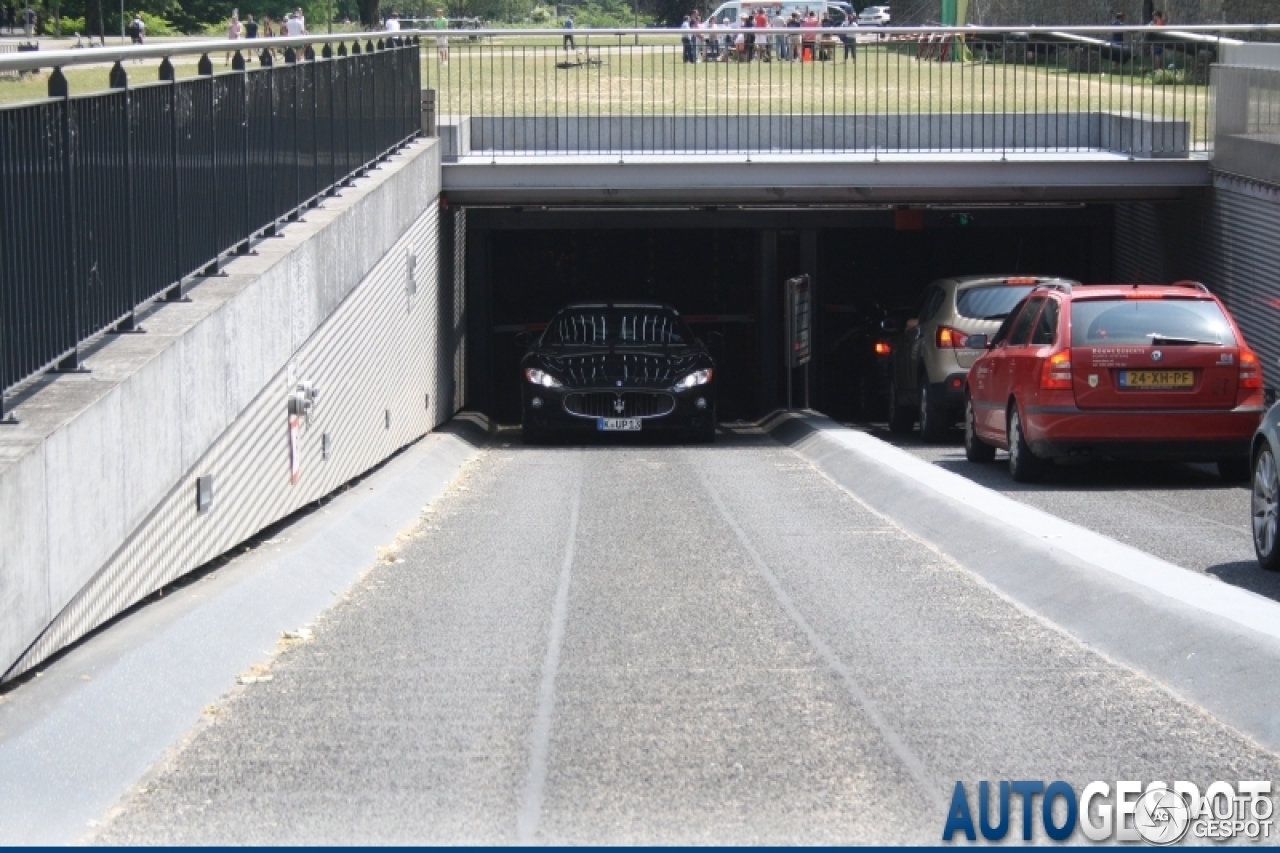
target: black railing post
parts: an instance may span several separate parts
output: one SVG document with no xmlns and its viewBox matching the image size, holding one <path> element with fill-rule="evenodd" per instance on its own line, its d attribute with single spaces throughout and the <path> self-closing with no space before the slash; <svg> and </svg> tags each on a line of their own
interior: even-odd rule
<svg viewBox="0 0 1280 853">
<path fill-rule="evenodd" d="M 291 75 L 293 93 L 292 124 L 292 140 L 291 169 L 293 176 L 293 187 L 291 197 L 288 201 L 290 208 L 288 217 L 290 221 L 299 221 L 301 217 L 301 169 L 299 163 L 299 131 L 298 116 L 300 108 L 298 93 L 298 56 L 296 51 L 291 47 L 286 49 L 284 57 L 287 65 L 293 66 L 288 71 Z"/>
<path fill-rule="evenodd" d="M 216 177 L 218 166 L 218 137 L 217 133 L 218 115 L 218 101 L 216 87 L 213 80 L 214 68 L 207 53 L 202 55 L 197 67 L 199 76 L 209 78 L 208 83 L 210 94 L 210 157 L 213 173 Z M 219 192 L 216 180 L 214 186 L 210 187 L 212 214 L 211 222 L 216 234 L 219 223 Z M 205 276 L 219 275 L 220 257 L 215 256 L 200 273 Z"/>
<path fill-rule="evenodd" d="M 70 311 L 66 320 L 69 324 L 68 340 L 74 343 L 71 352 L 60 360 L 55 369 L 59 372 L 87 372 L 83 367 L 80 355 L 80 343 L 81 289 L 79 285 L 79 231 L 75 201 L 72 141 L 73 141 L 71 107 L 69 99 L 69 84 L 59 66 L 51 75 L 48 82 L 48 93 L 51 98 L 60 98 L 61 170 L 62 185 L 60 195 L 63 207 L 62 221 L 66 224 L 69 265 L 67 280 L 61 283 L 70 298 Z"/>
<path fill-rule="evenodd" d="M 125 155 L 125 187 L 126 209 L 125 213 L 127 241 L 126 252 L 126 266 L 131 309 L 127 316 L 112 329 L 114 333 L 139 333 L 143 331 L 137 323 L 136 315 L 137 307 L 143 300 L 137 266 L 137 207 L 134 189 L 136 170 L 132 137 L 132 100 L 129 93 L 127 72 L 118 60 L 110 71 L 110 88 L 123 90 L 124 103 L 122 132 L 126 140 Z"/>
<path fill-rule="evenodd" d="M 247 64 L 237 51 L 238 70 L 243 76 L 243 104 L 242 140 L 244 183 L 244 202 L 243 206 L 244 222 L 241 231 L 245 237 L 237 248 L 237 254 L 246 255 L 253 253 L 252 242 L 254 226 L 252 212 L 252 176 L 254 172 L 251 161 L 250 129 L 251 119 L 249 107 L 250 90 Z"/>
<path fill-rule="evenodd" d="M 167 56 L 162 62 L 158 74 L 159 79 L 169 83 L 170 101 L 170 120 L 172 124 L 170 159 L 170 166 L 173 177 L 172 214 L 174 224 L 173 268 L 171 273 L 174 284 L 164 292 L 164 301 L 175 302 L 187 301 L 183 282 L 186 272 L 182 269 L 183 253 L 183 230 L 180 226 L 182 208 L 180 146 L 179 142 L 180 132 L 178 90 L 175 69 Z"/>
</svg>

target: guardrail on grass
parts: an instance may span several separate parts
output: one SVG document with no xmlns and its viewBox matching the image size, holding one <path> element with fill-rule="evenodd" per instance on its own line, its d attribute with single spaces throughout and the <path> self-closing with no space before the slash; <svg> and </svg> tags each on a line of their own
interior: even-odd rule
<svg viewBox="0 0 1280 853">
<path fill-rule="evenodd" d="M 420 133 L 420 45 L 413 34 L 263 39 L 254 44 L 219 41 L 42 53 L 0 57 L 0 71 L 53 67 L 47 100 L 0 107 L 0 337 L 0 392 L 47 369 L 80 370 L 82 343 L 104 330 L 133 331 L 135 310 L 154 298 L 182 299 L 185 281 L 195 273 L 213 274 L 226 252 L 248 252 L 254 241 Z M 108 62 L 111 91 L 72 96 L 62 66 Z M 125 61 L 161 58 L 161 82 L 130 86 Z M 199 55 L 198 77 L 177 80 L 170 57 Z M 211 57 L 229 52 L 230 70 L 216 74 Z M 0 394 L 0 422 L 6 419 Z"/>
<path fill-rule="evenodd" d="M 1208 80 L 1225 44 L 1280 33 L 1280 27 L 919 28 L 723 28 L 690 30 L 480 30 L 442 40 L 424 52 L 424 86 L 436 89 L 436 109 L 443 125 L 466 122 L 470 148 L 459 153 L 494 155 L 673 153 L 745 154 L 764 153 L 1111 151 L 1137 157 L 1184 157 L 1211 149 Z"/>
</svg>

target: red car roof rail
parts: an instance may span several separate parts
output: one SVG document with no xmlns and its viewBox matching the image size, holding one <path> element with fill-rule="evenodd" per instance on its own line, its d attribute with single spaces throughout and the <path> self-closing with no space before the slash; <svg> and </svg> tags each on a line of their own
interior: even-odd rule
<svg viewBox="0 0 1280 853">
<path fill-rule="evenodd" d="M 1033 290 L 1048 289 L 1053 289 L 1061 291 L 1068 294 L 1072 293 L 1072 284 L 1065 281 L 1046 281 L 1038 284 Z"/>
</svg>

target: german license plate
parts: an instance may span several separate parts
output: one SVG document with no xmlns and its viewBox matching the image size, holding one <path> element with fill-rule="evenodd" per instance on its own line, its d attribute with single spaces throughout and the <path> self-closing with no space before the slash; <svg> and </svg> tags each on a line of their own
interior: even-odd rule
<svg viewBox="0 0 1280 853">
<path fill-rule="evenodd" d="M 598 431 L 640 431 L 641 427 L 641 422 L 639 418 L 598 418 L 597 423 Z"/>
<path fill-rule="evenodd" d="M 1194 387 L 1194 373 L 1190 370 L 1124 370 L 1119 373 L 1119 384 L 1120 388 L 1145 389 L 1173 389 Z"/>
</svg>

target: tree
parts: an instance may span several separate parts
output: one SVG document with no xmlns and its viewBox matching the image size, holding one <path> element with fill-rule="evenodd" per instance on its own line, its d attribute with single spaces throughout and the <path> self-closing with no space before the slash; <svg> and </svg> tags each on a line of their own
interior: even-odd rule
<svg viewBox="0 0 1280 853">
<path fill-rule="evenodd" d="M 361 22 L 367 30 L 373 30 L 379 29 L 382 25 L 380 13 L 380 4 L 379 0 L 357 0 Z"/>
</svg>

